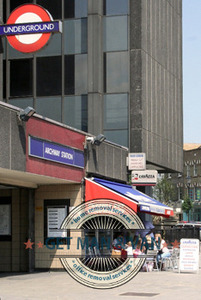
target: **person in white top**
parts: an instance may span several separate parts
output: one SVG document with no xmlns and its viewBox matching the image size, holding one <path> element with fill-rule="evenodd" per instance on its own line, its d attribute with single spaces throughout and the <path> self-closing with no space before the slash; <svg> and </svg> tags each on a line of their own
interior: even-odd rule
<svg viewBox="0 0 201 300">
<path fill-rule="evenodd" d="M 165 258 L 170 257 L 170 255 L 171 255 L 166 243 L 164 239 L 162 239 L 161 234 L 156 234 L 155 236 L 155 240 L 158 244 L 159 248 L 157 249 L 159 250 L 157 255 L 157 259 L 158 263 L 159 261 L 164 259 Z"/>
<path fill-rule="evenodd" d="M 132 256 L 133 258 L 133 250 L 131 241 L 129 241 L 126 245 L 126 249 L 125 249 L 127 253 L 127 256 Z"/>
</svg>

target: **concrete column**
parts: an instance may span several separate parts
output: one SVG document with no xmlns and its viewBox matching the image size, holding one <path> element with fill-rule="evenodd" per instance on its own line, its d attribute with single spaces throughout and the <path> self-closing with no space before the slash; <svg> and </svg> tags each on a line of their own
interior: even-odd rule
<svg viewBox="0 0 201 300">
<path fill-rule="evenodd" d="M 130 0 L 130 135 L 129 144 L 131 152 L 142 152 L 142 71 L 141 73 L 142 67 L 141 44 L 141 27 L 142 9 L 141 5 L 142 5 L 141 1 Z"/>
<path fill-rule="evenodd" d="M 2 53 L 1 53 L 3 50 L 3 42 L 1 38 L 0 41 L 0 101 L 3 101 L 3 66 Z M 3 1 L 0 1 L 0 24 L 4 23 L 3 22 Z"/>
<path fill-rule="evenodd" d="M 88 132 L 96 135 L 103 132 L 103 52 L 102 31 L 103 9 L 103 0 L 88 0 Z"/>
</svg>

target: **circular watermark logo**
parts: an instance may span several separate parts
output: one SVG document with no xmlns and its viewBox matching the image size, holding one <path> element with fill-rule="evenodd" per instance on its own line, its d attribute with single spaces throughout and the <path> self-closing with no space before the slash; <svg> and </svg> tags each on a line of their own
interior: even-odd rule
<svg viewBox="0 0 201 300">
<path fill-rule="evenodd" d="M 131 256 L 126 255 L 125 250 L 118 250 L 118 244 L 115 252 L 111 247 L 112 243 L 110 239 L 107 239 L 109 233 L 115 230 L 122 232 L 125 230 L 145 229 L 143 223 L 134 211 L 124 204 L 112 200 L 102 199 L 100 200 L 93 200 L 82 204 L 74 208 L 62 224 L 61 229 L 70 232 L 71 245 L 69 247 L 71 255 L 61 256 L 60 259 L 64 267 L 69 274 L 80 283 L 92 288 L 105 289 L 117 287 L 127 282 L 137 275 L 145 260 L 144 258 L 134 258 L 132 254 Z M 124 243 L 122 239 L 121 244 Z"/>
</svg>

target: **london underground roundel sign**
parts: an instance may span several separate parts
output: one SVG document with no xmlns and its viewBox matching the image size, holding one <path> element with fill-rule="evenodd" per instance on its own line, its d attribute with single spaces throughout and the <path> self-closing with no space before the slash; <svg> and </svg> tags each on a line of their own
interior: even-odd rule
<svg viewBox="0 0 201 300">
<path fill-rule="evenodd" d="M 13 11 L 9 17 L 6 25 L 0 27 L 0 35 L 5 35 L 13 48 L 21 52 L 28 53 L 37 51 L 43 47 L 48 41 L 50 37 L 52 32 L 56 32 L 61 31 L 61 22 L 57 21 L 53 21 L 52 17 L 49 12 L 45 9 L 38 5 L 32 4 L 27 4 L 20 6 Z"/>
</svg>

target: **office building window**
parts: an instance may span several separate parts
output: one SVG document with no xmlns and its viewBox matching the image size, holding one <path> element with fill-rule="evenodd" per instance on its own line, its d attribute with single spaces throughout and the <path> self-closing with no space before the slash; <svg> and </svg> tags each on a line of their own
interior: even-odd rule
<svg viewBox="0 0 201 300">
<path fill-rule="evenodd" d="M 61 122 L 61 97 L 40 97 L 42 98 L 37 98 L 36 105 L 36 109 L 37 113 L 45 117 L 46 117 L 50 118 L 59 122 Z"/>
<path fill-rule="evenodd" d="M 104 98 L 104 135 L 105 133 L 107 139 L 112 141 L 113 142 L 124 146 L 128 146 L 128 94 L 111 94 L 109 95 L 105 95 Z"/>
<path fill-rule="evenodd" d="M 62 12 L 61 14 L 62 8 L 62 0 L 37 0 L 36 3 L 47 9 L 55 21 L 55 19 L 61 19 L 62 17 Z"/>
<path fill-rule="evenodd" d="M 45 96 L 60 95 L 61 93 L 61 81 L 62 83 L 61 76 L 61 57 L 59 56 L 56 56 L 52 57 L 38 57 L 37 60 L 37 96 Z"/>
<path fill-rule="evenodd" d="M 7 13 L 7 0 L 3 0 L 3 23 L 5 24 L 7 20 L 7 16 L 6 11 Z"/>
<path fill-rule="evenodd" d="M 21 5 L 31 3 L 33 3 L 33 0 L 16 0 L 18 1 L 14 0 L 10 0 L 10 11 L 11 12 L 16 8 Z M 9 2 L 8 0 L 5 1 L 8 2 Z"/>
<path fill-rule="evenodd" d="M 107 93 L 128 92 L 129 87 L 128 64 L 129 66 L 128 57 L 128 52 L 112 52 L 110 53 L 106 53 L 104 59 L 104 65 L 105 71 L 104 69 L 105 79 L 105 92 Z"/>
<path fill-rule="evenodd" d="M 33 68 L 32 59 L 19 59 L 17 60 L 11 60 L 10 63 L 10 97 L 21 97 L 32 96 L 33 94 Z"/>
<path fill-rule="evenodd" d="M 36 56 L 38 57 L 45 56 L 54 56 L 61 55 L 62 51 L 61 53 L 62 43 L 61 34 L 53 34 L 50 38 L 48 44 L 41 49 L 40 51 L 36 52 Z"/>
<path fill-rule="evenodd" d="M 87 19 L 80 19 L 76 20 L 66 20 L 64 23 L 64 38 L 65 36 L 64 45 L 64 53 L 67 54 L 87 53 Z"/>
<path fill-rule="evenodd" d="M 88 83 L 87 79 L 88 75 L 87 60 L 87 55 L 85 54 L 81 55 L 75 55 L 75 95 L 86 94 L 88 90 L 87 82 Z"/>
<path fill-rule="evenodd" d="M 81 55 L 66 55 L 65 58 L 65 94 L 67 95 L 71 95 L 75 94 L 77 95 L 86 94 L 87 92 L 87 56 L 88 55 L 85 54 Z"/>
<path fill-rule="evenodd" d="M 75 60 L 74 55 L 66 55 L 65 58 L 65 79 L 64 77 L 65 85 L 65 93 L 66 95 L 70 95 L 74 94 L 75 88 L 74 82 L 75 72 Z"/>
<path fill-rule="evenodd" d="M 104 130 L 104 134 L 106 137 L 106 139 L 112 142 L 123 146 L 128 147 L 128 130 Z"/>
<path fill-rule="evenodd" d="M 21 108 L 24 109 L 28 106 L 33 107 L 33 98 L 16 98 L 14 99 L 9 99 L 8 103 L 10 104 Z"/>
<path fill-rule="evenodd" d="M 109 95 L 105 95 L 104 98 L 104 129 L 128 129 L 128 95 L 126 94 L 111 94 Z"/>
<path fill-rule="evenodd" d="M 104 50 L 105 52 L 112 51 L 127 50 L 128 48 L 128 20 L 127 16 L 118 16 L 116 17 L 105 17 L 104 20 L 104 28 L 103 33 L 104 39 L 103 37 L 104 43 Z"/>
<path fill-rule="evenodd" d="M 104 8 L 105 12 L 103 12 L 107 15 L 119 15 L 128 14 L 129 12 L 129 0 L 104 0 Z"/>
<path fill-rule="evenodd" d="M 84 131 L 87 132 L 88 128 L 87 123 L 88 125 L 88 103 L 87 101 L 88 99 L 86 95 L 81 95 L 83 96 L 72 96 L 66 97 L 64 98 L 63 113 L 63 123 L 64 123 L 70 126 Z"/>
<path fill-rule="evenodd" d="M 74 18 L 80 18 L 87 17 L 88 3 L 88 1 L 86 0 L 70 0 L 66 1 L 66 0 L 64 2 L 64 17 L 65 19 Z"/>
</svg>

